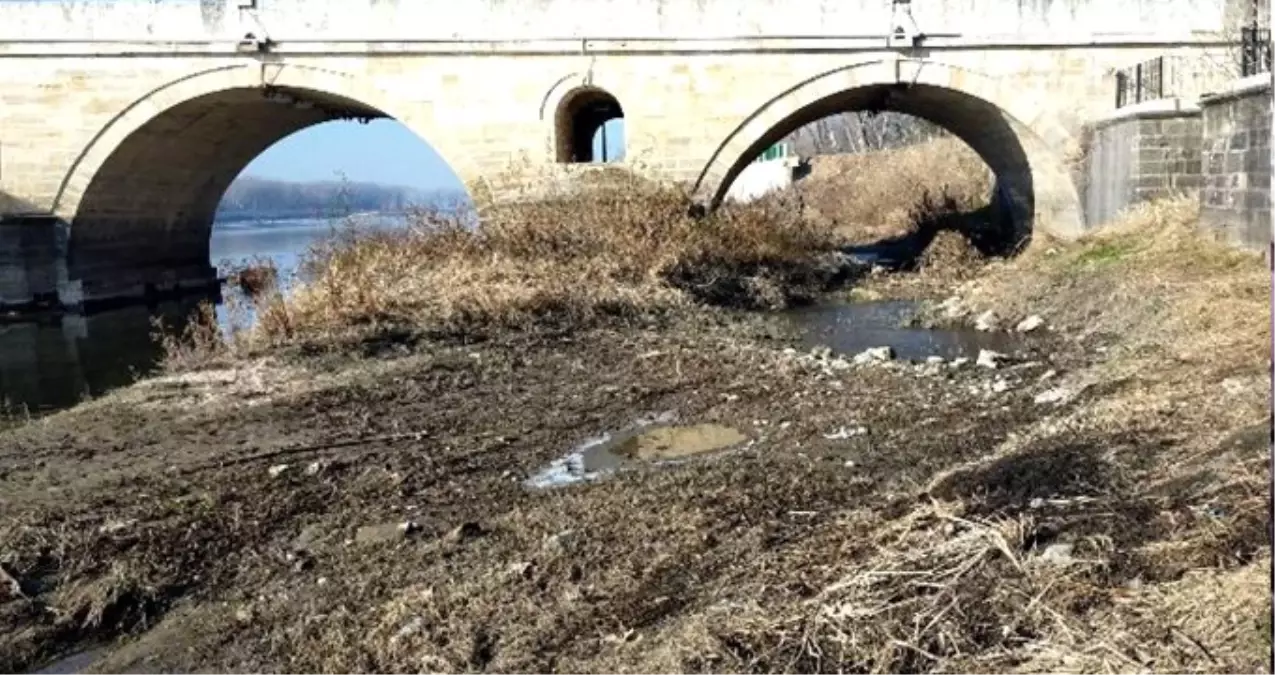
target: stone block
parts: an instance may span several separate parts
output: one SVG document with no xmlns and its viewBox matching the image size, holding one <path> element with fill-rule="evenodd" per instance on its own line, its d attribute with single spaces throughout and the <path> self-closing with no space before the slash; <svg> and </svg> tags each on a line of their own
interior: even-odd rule
<svg viewBox="0 0 1275 675">
<path fill-rule="evenodd" d="M 1164 174 L 1152 174 L 1150 175 L 1139 175 L 1134 183 L 1137 188 L 1142 189 L 1166 189 L 1169 185 L 1168 176 Z"/>
</svg>

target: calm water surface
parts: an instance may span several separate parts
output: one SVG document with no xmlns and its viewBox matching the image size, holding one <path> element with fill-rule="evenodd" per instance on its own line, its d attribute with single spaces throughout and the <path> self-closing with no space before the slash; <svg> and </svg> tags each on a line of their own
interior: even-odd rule
<svg viewBox="0 0 1275 675">
<path fill-rule="evenodd" d="M 137 306 L 83 315 L 49 316 L 34 320 L 0 322 L 0 415 L 36 414 L 64 408 L 134 381 L 138 375 L 153 371 L 161 352 L 151 339 L 153 316 L 172 324 L 182 321 L 198 307 L 199 298 L 169 302 L 153 308 Z M 229 265 L 259 256 L 272 259 L 285 280 L 295 272 L 300 257 L 310 246 L 333 232 L 334 221 L 316 219 L 260 222 L 242 222 L 217 226 L 211 238 L 210 261 L 223 275 Z M 358 227 L 391 227 L 401 220 L 371 220 Z"/>
</svg>

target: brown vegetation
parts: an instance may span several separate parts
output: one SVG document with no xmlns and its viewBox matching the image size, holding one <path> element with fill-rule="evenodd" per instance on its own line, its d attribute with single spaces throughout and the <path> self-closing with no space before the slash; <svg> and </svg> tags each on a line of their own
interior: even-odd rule
<svg viewBox="0 0 1275 675">
<path fill-rule="evenodd" d="M 989 204 L 993 181 L 986 164 L 968 145 L 953 137 L 948 136 L 931 141 L 884 152 L 854 155 L 829 155 L 812 158 L 811 174 L 795 188 L 805 207 L 807 218 L 833 227 L 851 243 L 862 244 L 910 234 L 915 230 L 919 216 L 932 216 L 940 212 L 957 214 L 977 211 Z"/>
<path fill-rule="evenodd" d="M 274 291 L 278 290 L 279 284 L 278 272 L 272 260 L 267 258 L 254 260 L 234 270 L 228 277 L 227 281 L 247 297 L 253 298 L 265 295 Z"/>
<path fill-rule="evenodd" d="M 990 267 L 958 290 L 970 314 L 990 310 L 1010 325 L 1033 313 L 1098 356 L 1091 367 L 1058 377 L 1055 387 L 1086 402 L 1028 435 L 1059 434 L 1106 439 L 1093 450 L 1105 465 L 1104 472 L 1082 480 L 1107 485 L 1108 496 L 1092 504 L 1059 509 L 1058 519 L 1115 518 L 1120 534 L 1087 543 L 1089 557 L 1106 560 L 1106 574 L 1123 567 L 1138 584 L 1119 593 L 1120 602 L 1089 613 L 1103 637 L 1098 650 L 1070 641 L 1052 644 L 1027 663 L 1028 669 L 1149 667 L 1153 653 L 1155 669 L 1219 672 L 1236 669 L 1248 652 L 1254 659 L 1247 668 L 1267 668 L 1270 651 L 1270 563 L 1269 476 L 1271 278 L 1258 253 L 1240 251 L 1212 239 L 1199 228 L 1197 201 L 1183 198 L 1139 205 L 1115 226 L 1069 245 L 1041 238 L 1019 259 Z M 965 467 L 944 480 L 957 485 L 1023 454 L 1022 443 L 1012 443 L 974 467 Z M 1121 642 L 1140 645 L 1141 656 L 1120 655 L 1108 647 Z M 1075 591 L 1059 583 L 1052 593 Z M 1067 470 L 1053 459 L 1049 471 Z"/>
<path fill-rule="evenodd" d="M 823 289 L 837 268 L 824 259 L 839 243 L 828 228 L 807 222 L 777 199 L 724 210 L 705 219 L 692 218 L 680 193 L 651 189 L 631 183 L 601 187 L 576 196 L 525 204 L 488 214 L 481 229 L 469 229 L 450 218 L 422 215 L 405 231 L 363 233 L 349 227 L 311 251 L 302 267 L 302 286 L 287 299 L 277 295 L 254 299 L 259 322 L 256 337 L 268 344 L 325 340 L 355 331 L 367 332 L 406 327 L 431 334 L 478 334 L 494 328 L 545 325 L 584 327 L 603 317 L 622 321 L 646 319 L 699 302 L 726 306 L 777 307 L 809 299 Z"/>
</svg>

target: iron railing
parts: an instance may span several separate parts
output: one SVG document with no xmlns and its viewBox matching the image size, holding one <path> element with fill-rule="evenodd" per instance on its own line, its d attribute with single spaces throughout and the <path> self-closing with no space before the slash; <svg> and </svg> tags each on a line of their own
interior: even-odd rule
<svg viewBox="0 0 1275 675">
<path fill-rule="evenodd" d="M 1157 57 L 1116 72 L 1116 107 L 1118 108 L 1150 100 L 1164 98 L 1166 94 L 1165 85 L 1165 57 Z"/>
<path fill-rule="evenodd" d="M 1249 26 L 1241 29 L 1241 48 L 1240 57 L 1241 75 L 1245 77 L 1272 71 L 1272 51 L 1271 32 L 1269 28 L 1262 28 L 1255 26 Z"/>
</svg>

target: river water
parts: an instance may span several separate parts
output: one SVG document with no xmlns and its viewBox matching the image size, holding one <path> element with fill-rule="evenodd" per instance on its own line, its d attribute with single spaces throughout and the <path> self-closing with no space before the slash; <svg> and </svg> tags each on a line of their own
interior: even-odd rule
<svg viewBox="0 0 1275 675">
<path fill-rule="evenodd" d="M 0 324 L 0 417 L 44 413 L 63 408 L 134 381 L 138 376 L 154 370 L 161 352 L 151 338 L 153 331 L 152 317 L 161 317 L 169 326 L 184 320 L 198 307 L 199 297 L 186 300 L 168 302 L 152 308 L 137 306 L 80 315 L 47 316 L 28 320 L 3 320 Z M 224 275 L 230 265 L 256 257 L 269 257 L 285 278 L 296 269 L 300 256 L 313 244 L 332 233 L 335 222 L 325 219 L 243 222 L 216 226 L 211 238 L 210 261 Z M 386 221 L 370 221 L 365 226 L 374 227 L 394 224 Z"/>
</svg>

